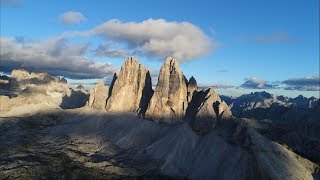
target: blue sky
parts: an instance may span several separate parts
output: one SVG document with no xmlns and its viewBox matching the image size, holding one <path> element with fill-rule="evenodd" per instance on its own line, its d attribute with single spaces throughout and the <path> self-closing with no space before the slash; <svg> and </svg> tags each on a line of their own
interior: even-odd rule
<svg viewBox="0 0 320 180">
<path fill-rule="evenodd" d="M 162 53 L 163 49 L 153 46 L 147 51 L 139 46 L 130 46 L 135 38 L 130 35 L 130 40 L 113 36 L 115 32 L 110 32 L 110 28 L 101 28 L 104 32 L 93 35 L 83 35 L 113 19 L 117 19 L 120 24 L 136 23 L 131 30 L 141 25 L 145 21 L 152 20 L 150 28 L 155 32 L 163 30 L 155 28 L 161 22 L 156 20 L 162 19 L 164 27 L 169 24 L 182 31 L 182 22 L 187 22 L 193 26 L 187 26 L 185 35 L 186 40 L 191 39 L 190 45 L 181 50 L 180 66 L 187 78 L 193 75 L 201 86 L 208 87 L 214 87 L 219 93 L 237 96 L 244 93 L 265 90 L 278 95 L 295 96 L 300 94 L 319 97 L 319 0 L 305 1 L 301 0 L 291 1 L 287 0 L 277 1 L 256 1 L 252 0 L 240 1 L 231 0 L 223 1 L 168 1 L 149 1 L 145 0 L 129 1 L 113 0 L 103 1 L 73 1 L 1 0 L 1 39 L 8 38 L 1 41 L 1 49 L 6 49 L 1 52 L 2 67 L 0 71 L 5 73 L 13 68 L 13 64 L 35 70 L 47 70 L 55 75 L 70 76 L 71 78 L 84 79 L 90 78 L 94 80 L 82 80 L 82 82 L 91 82 L 104 76 L 104 71 L 108 76 L 119 69 L 126 56 L 110 55 L 110 51 L 122 52 L 126 51 L 125 55 L 136 55 L 139 61 L 151 69 L 156 74 L 168 53 Z M 71 47 L 64 53 L 62 48 L 58 58 L 50 56 L 45 63 L 41 62 L 43 56 L 36 56 L 32 58 L 33 51 L 28 51 L 28 59 L 24 59 L 26 53 L 24 48 L 17 48 L 21 44 L 33 47 L 31 49 L 37 52 L 52 52 L 43 48 L 56 48 L 57 44 L 62 44 L 63 47 Z M 78 59 L 67 57 L 69 52 L 74 56 L 87 59 L 80 61 L 84 64 L 90 64 L 90 61 L 101 63 L 90 65 L 91 69 L 85 70 L 85 66 L 76 66 L 66 73 L 69 69 L 64 67 L 57 71 L 52 70 L 52 67 L 60 68 L 57 64 L 49 64 L 56 60 L 63 62 L 67 66 L 76 64 Z M 92 52 L 103 44 L 107 44 L 104 49 L 104 55 L 98 55 Z M 72 35 L 66 36 L 61 43 L 51 40 L 61 36 L 67 32 Z M 188 54 L 192 45 L 200 48 L 199 53 Z M 197 33 L 193 33 L 194 27 L 200 29 L 199 36 L 206 38 L 198 41 Z M 67 12 L 74 12 L 71 20 L 63 19 Z M 17 49 L 21 56 L 7 56 Z M 92 75 L 100 66 L 99 77 Z M 207 48 L 207 40 L 211 42 L 210 50 L 201 50 Z M 153 40 L 157 36 L 154 32 L 148 40 Z M 77 70 L 87 72 L 86 76 L 82 76 Z M 160 35 L 167 42 L 166 36 Z M 179 48 L 174 52 L 179 55 Z M 74 35 L 77 31 L 82 35 Z M 126 34 L 126 28 L 121 33 Z M 139 38 L 145 38 L 140 33 Z M 73 62 L 68 64 L 67 60 Z M 173 36 L 178 37 L 179 33 Z"/>
</svg>

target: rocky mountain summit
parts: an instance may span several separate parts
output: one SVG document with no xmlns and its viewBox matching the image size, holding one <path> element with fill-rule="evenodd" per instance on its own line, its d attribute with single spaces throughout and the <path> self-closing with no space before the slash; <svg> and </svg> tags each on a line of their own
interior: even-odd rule
<svg viewBox="0 0 320 180">
<path fill-rule="evenodd" d="M 193 76 L 192 75 L 188 82 L 187 89 L 187 98 L 189 103 L 191 101 L 193 96 L 193 92 L 198 88 L 197 86 L 197 82 Z"/>
<path fill-rule="evenodd" d="M 286 119 L 292 121 L 300 119 L 304 116 L 307 115 L 309 110 L 314 108 L 319 104 L 319 100 L 313 97 L 307 98 L 301 95 L 294 98 L 292 98 L 281 96 L 276 96 L 264 91 L 260 92 L 253 92 L 249 94 L 245 94 L 235 98 L 231 98 L 226 96 L 222 96 L 223 100 L 225 100 L 231 108 L 234 115 L 240 118 L 245 117 L 245 118 L 264 119 L 272 119 L 277 120 Z M 292 116 L 288 115 L 293 113 L 295 113 L 295 117 L 290 117 Z"/>
<path fill-rule="evenodd" d="M 195 90 L 193 93 L 192 99 L 189 104 L 187 111 L 186 118 L 189 122 L 190 126 L 197 132 L 201 134 L 206 133 L 215 127 L 215 126 L 225 122 L 226 121 L 233 119 L 231 111 L 227 104 L 223 101 L 222 101 L 217 93 L 211 89 L 205 90 Z"/>
<path fill-rule="evenodd" d="M 14 90 L 18 94 L 10 93 L 0 98 L 0 177 L 6 179 L 90 179 L 136 177 L 149 178 L 228 179 L 311 179 L 319 177 L 319 165 L 316 159 L 319 151 L 316 137 L 319 127 L 314 119 L 318 116 L 319 106 L 315 103 L 311 103 L 313 108 L 309 109 L 307 123 L 299 127 L 291 126 L 283 131 L 272 130 L 274 124 L 265 125 L 247 118 L 237 118 L 230 107 L 241 107 L 247 112 L 258 108 L 271 109 L 276 103 L 290 108 L 294 102 L 287 98 L 273 96 L 267 93 L 253 94 L 248 97 L 249 101 L 228 106 L 226 102 L 233 102 L 233 98 L 225 99 L 211 89 L 200 89 L 194 76 L 187 80 L 180 69 L 178 60 L 170 57 L 166 59 L 160 70 L 158 82 L 153 92 L 150 73 L 135 57 L 126 59 L 118 75 L 114 75 L 111 85 L 107 86 L 101 80 L 88 93 L 82 85 L 71 89 L 64 78 L 53 77 L 45 73 L 30 73 L 22 69 L 15 70 L 9 78 L 2 76 L 0 88 L 7 87 L 5 93 Z M 304 98 L 299 98 L 294 101 L 306 104 Z M 275 124 L 277 128 L 284 127 Z M 283 136 L 276 136 L 282 132 Z M 292 130 L 297 130 L 294 135 Z"/>
<path fill-rule="evenodd" d="M 146 113 L 146 117 L 149 118 L 161 121 L 169 122 L 177 120 L 183 118 L 185 114 L 188 105 L 187 96 L 187 81 L 181 70 L 179 66 L 178 61 L 173 58 L 169 57 L 165 61 L 160 70 L 158 79 L 158 83 L 155 89 L 155 91 L 151 99 Z"/>
<path fill-rule="evenodd" d="M 11 90 L 19 92 L 28 86 L 45 86 L 51 91 L 55 91 L 62 92 L 67 90 L 68 88 L 67 80 L 63 78 L 49 76 L 47 73 L 37 72 L 33 72 L 29 73 L 27 70 L 23 69 L 14 69 L 11 74 L 11 76 L 9 82 L 9 88 L 11 88 Z"/>
<path fill-rule="evenodd" d="M 106 102 L 108 98 L 109 87 L 104 85 L 104 83 L 101 79 L 96 86 L 94 88 L 90 89 L 90 94 L 89 99 L 87 103 L 87 107 L 88 106 L 92 108 L 99 109 L 105 109 L 106 105 Z"/>
<path fill-rule="evenodd" d="M 37 110 L 37 111 L 50 109 L 53 108 L 64 108 L 62 109 L 78 108 L 84 106 L 88 98 L 88 92 L 84 89 L 80 87 L 70 89 L 66 79 L 58 77 L 53 77 L 46 73 L 32 72 L 31 73 L 24 69 L 19 68 L 12 71 L 11 75 L 6 82 L 2 84 L 1 89 L 1 103 L 0 107 L 2 114 L 15 114 L 19 112 L 22 114 L 30 111 Z"/>
<path fill-rule="evenodd" d="M 138 112 L 143 115 L 146 110 L 149 101 L 153 93 L 150 74 L 146 67 L 139 63 L 135 57 L 129 57 L 124 63 L 121 69 L 117 78 L 114 83 L 110 96 L 107 101 L 106 110 L 113 112 Z"/>
<path fill-rule="evenodd" d="M 167 58 L 161 68 L 159 73 L 158 82 L 154 91 L 152 89 L 151 79 L 149 71 L 134 57 L 131 57 L 126 60 L 121 68 L 119 75 L 111 86 L 107 88 L 101 80 L 97 86 L 90 90 L 90 96 L 87 105 L 95 109 L 104 110 L 112 112 L 137 112 L 139 116 L 157 121 L 169 123 L 173 123 L 181 121 L 185 119 L 195 131 L 201 134 L 208 132 L 221 122 L 227 121 L 233 119 L 232 113 L 226 103 L 222 101 L 217 93 L 213 89 L 203 90 L 198 89 L 196 80 L 192 76 L 188 82 L 179 66 L 179 62 L 175 59 L 171 57 Z"/>
</svg>

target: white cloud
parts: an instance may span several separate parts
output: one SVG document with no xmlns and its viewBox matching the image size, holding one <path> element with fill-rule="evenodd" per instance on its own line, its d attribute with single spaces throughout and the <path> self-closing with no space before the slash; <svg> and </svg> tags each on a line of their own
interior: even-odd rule
<svg viewBox="0 0 320 180">
<path fill-rule="evenodd" d="M 78 24 L 83 22 L 86 21 L 86 17 L 80 12 L 73 11 L 69 11 L 64 13 L 59 17 L 59 22 L 65 24 Z"/>
<path fill-rule="evenodd" d="M 108 43 L 104 42 L 106 43 L 101 43 L 93 52 L 96 56 L 103 57 L 101 56 L 110 57 L 120 57 L 125 58 L 129 56 L 129 52 L 125 50 L 124 50 L 114 47 L 111 46 L 112 43 Z"/>
<path fill-rule="evenodd" d="M 126 51 L 128 51 L 151 57 L 155 57 L 163 59 L 168 56 L 172 56 L 182 61 L 190 60 L 202 56 L 206 55 L 215 49 L 217 43 L 211 39 L 198 27 L 188 22 L 174 22 L 176 21 L 169 22 L 163 19 L 149 19 L 141 22 L 122 22 L 119 20 L 111 20 L 91 30 L 88 34 L 100 35 L 104 37 L 109 41 L 112 41 L 116 43 L 122 43 L 126 45 Z"/>
<path fill-rule="evenodd" d="M 1 45 L 1 53 L 0 51 L 1 64 L 0 71 L 9 72 L 14 68 L 21 67 L 34 71 L 42 71 L 47 72 L 52 75 L 57 75 L 75 79 L 83 79 L 102 78 L 115 72 L 116 68 L 110 63 L 95 62 L 89 59 L 84 57 L 87 51 L 88 47 L 87 43 L 78 44 L 74 45 L 69 43 L 66 39 L 56 38 L 35 42 L 18 42 L 15 38 L 9 37 L 1 37 L 0 41 Z"/>
<path fill-rule="evenodd" d="M 91 53 L 96 56 L 114 57 L 143 56 L 160 59 L 164 59 L 168 56 L 173 56 L 183 61 L 187 61 L 207 54 L 214 50 L 216 42 L 205 35 L 201 29 L 191 23 L 185 22 L 171 22 L 161 19 L 156 20 L 150 19 L 140 22 L 128 22 L 124 23 L 118 20 L 111 20 L 94 28 L 84 31 L 77 31 L 65 32 L 58 36 L 50 39 L 39 41 L 27 41 L 23 38 L 1 37 L 1 64 L 0 71 L 8 73 L 14 68 L 18 67 L 22 67 L 32 71 L 44 71 L 54 75 L 59 75 L 75 79 L 88 79 L 101 78 L 114 73 L 117 69 L 110 63 L 95 62 L 85 57 Z M 90 43 L 70 44 L 67 39 L 75 39 L 79 37 L 86 37 L 89 41 L 94 36 L 102 37 L 105 40 L 97 47 L 92 47 Z M 77 22 L 71 14 L 71 18 L 66 18 L 66 23 L 73 23 Z M 69 16 L 67 12 L 60 18 Z M 157 78 L 152 74 L 153 80 L 156 82 Z M 83 16 L 80 12 L 80 17 Z"/>
</svg>

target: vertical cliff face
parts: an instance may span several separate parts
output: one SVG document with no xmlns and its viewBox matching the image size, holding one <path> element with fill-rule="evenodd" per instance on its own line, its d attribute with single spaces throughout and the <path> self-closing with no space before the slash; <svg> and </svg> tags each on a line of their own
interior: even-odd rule
<svg viewBox="0 0 320 180">
<path fill-rule="evenodd" d="M 87 107 L 88 106 L 95 109 L 104 110 L 106 105 L 106 101 L 108 97 L 108 95 L 109 87 L 104 85 L 104 83 L 101 79 L 95 87 L 90 90 L 90 94 L 89 99 L 87 103 Z"/>
<path fill-rule="evenodd" d="M 137 59 L 133 57 L 129 57 L 124 63 L 114 84 L 112 88 L 111 94 L 107 102 L 107 106 L 106 107 L 107 111 L 118 112 L 138 112 L 143 115 L 146 110 L 149 101 L 153 93 L 150 74 L 146 67 L 139 63 Z"/>
<path fill-rule="evenodd" d="M 192 98 L 193 94 L 193 93 L 197 88 L 197 83 L 194 77 L 192 75 L 188 82 L 187 88 L 187 92 L 188 102 L 190 102 Z"/>
<path fill-rule="evenodd" d="M 140 117 L 148 118 L 154 120 L 172 123 L 181 120 L 187 120 L 194 131 L 203 134 L 208 133 L 217 125 L 224 121 L 232 118 L 232 113 L 226 103 L 222 101 L 217 93 L 213 89 L 203 90 L 198 90 L 197 83 L 194 77 L 191 77 L 188 82 L 179 67 L 178 61 L 174 58 L 168 57 L 162 66 L 159 73 L 158 83 L 153 93 L 151 79 L 149 71 L 133 57 L 129 57 L 124 63 L 119 73 L 118 78 L 115 74 L 111 87 L 106 90 L 102 82 L 90 91 L 90 97 L 88 102 L 88 106 L 98 109 L 103 109 L 104 105 L 107 111 L 114 112 L 137 112 Z"/>
<path fill-rule="evenodd" d="M 215 91 L 211 89 L 206 90 L 194 91 L 192 99 L 189 104 L 186 114 L 185 118 L 189 123 L 189 124 L 194 131 L 200 134 L 205 134 L 212 130 L 216 126 L 228 120 L 232 119 L 232 114 L 230 109 L 226 103 L 220 99 L 219 95 Z"/>
<path fill-rule="evenodd" d="M 156 120 L 170 122 L 174 121 L 176 119 L 180 119 L 184 117 L 186 109 L 188 105 L 187 96 L 187 81 L 185 77 L 181 71 L 179 67 L 178 61 L 173 58 L 168 57 L 165 62 L 161 67 L 158 79 L 158 83 L 155 89 L 155 91 L 152 97 L 146 112 L 146 117 Z"/>
<path fill-rule="evenodd" d="M 197 83 L 193 75 L 188 82 L 179 67 L 178 61 L 173 58 L 168 57 L 162 66 L 159 73 L 158 82 L 154 93 L 152 89 L 151 79 L 149 71 L 133 57 L 129 57 L 124 63 L 119 73 L 118 78 L 115 74 L 110 88 L 105 87 L 102 81 L 90 91 L 90 97 L 87 106 L 98 109 L 105 109 L 111 112 L 137 112 L 140 117 L 148 118 L 154 120 L 172 123 L 176 121 L 185 119 L 196 132 L 207 133 L 222 121 L 232 118 L 232 113 L 226 103 L 222 101 L 217 93 L 211 89 L 205 90 L 198 90 Z"/>
</svg>

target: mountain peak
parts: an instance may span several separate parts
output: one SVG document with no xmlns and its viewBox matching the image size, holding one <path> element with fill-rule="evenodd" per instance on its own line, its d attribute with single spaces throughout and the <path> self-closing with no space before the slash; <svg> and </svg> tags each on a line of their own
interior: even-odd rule
<svg viewBox="0 0 320 180">
<path fill-rule="evenodd" d="M 168 57 L 163 64 L 160 70 L 158 79 L 158 83 L 155 89 L 155 91 L 150 101 L 149 106 L 146 113 L 146 117 L 158 120 L 166 121 L 170 122 L 174 119 L 180 119 L 184 117 L 186 109 L 188 105 L 187 98 L 187 81 L 184 75 L 180 69 L 177 61 L 173 57 Z"/>
</svg>

